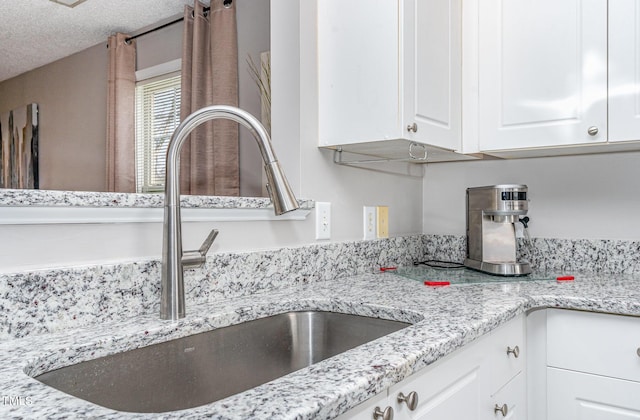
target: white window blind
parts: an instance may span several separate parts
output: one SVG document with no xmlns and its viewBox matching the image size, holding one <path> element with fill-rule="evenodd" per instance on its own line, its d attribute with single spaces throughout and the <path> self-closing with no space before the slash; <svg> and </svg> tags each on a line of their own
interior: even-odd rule
<svg viewBox="0 0 640 420">
<path fill-rule="evenodd" d="M 159 192 L 164 190 L 166 151 L 172 134 L 180 122 L 180 76 L 178 75 L 145 82 L 139 82 L 136 88 L 136 183 L 137 191 L 142 193 Z"/>
</svg>

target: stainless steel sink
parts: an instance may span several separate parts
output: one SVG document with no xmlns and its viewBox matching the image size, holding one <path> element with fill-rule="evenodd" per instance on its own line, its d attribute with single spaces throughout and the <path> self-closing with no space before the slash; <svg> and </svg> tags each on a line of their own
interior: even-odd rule
<svg viewBox="0 0 640 420">
<path fill-rule="evenodd" d="M 45 384 L 77 397 L 111 409 L 133 412 L 164 412 L 190 408 L 213 402 L 257 386 L 408 326 L 408 323 L 330 312 L 309 311 L 305 312 L 290 312 L 252 321 L 84 362 L 45 373 L 34 378 Z"/>
</svg>

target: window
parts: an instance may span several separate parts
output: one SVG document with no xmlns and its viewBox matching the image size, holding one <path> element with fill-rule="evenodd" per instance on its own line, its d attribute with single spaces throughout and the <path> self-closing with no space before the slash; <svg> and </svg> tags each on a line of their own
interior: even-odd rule
<svg viewBox="0 0 640 420">
<path fill-rule="evenodd" d="M 150 81 L 139 82 L 136 88 L 136 192 L 148 193 L 164 191 L 166 151 L 172 134 L 180 122 L 180 88 L 181 78 L 179 74 L 159 79 L 155 78 Z"/>
</svg>

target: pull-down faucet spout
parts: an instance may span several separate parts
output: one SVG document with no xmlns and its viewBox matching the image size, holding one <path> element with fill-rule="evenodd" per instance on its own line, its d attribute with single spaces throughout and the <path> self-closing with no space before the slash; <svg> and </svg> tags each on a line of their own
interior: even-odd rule
<svg viewBox="0 0 640 420">
<path fill-rule="evenodd" d="M 179 159 L 181 147 L 189 134 L 198 126 L 204 122 L 216 119 L 229 119 L 245 126 L 254 136 L 258 144 L 264 162 L 267 179 L 267 188 L 274 207 L 275 214 L 279 215 L 299 208 L 298 203 L 293 193 L 276 157 L 267 131 L 257 119 L 248 112 L 233 106 L 215 105 L 200 109 L 187 117 L 176 129 L 169 143 L 166 159 L 166 169 L 162 266 L 160 318 L 164 320 L 176 320 L 185 316 L 185 308 L 183 270 L 185 266 L 198 266 L 204 262 L 204 255 L 215 238 L 217 231 L 211 233 L 199 251 L 190 251 L 184 255 L 182 247 L 179 182 Z"/>
</svg>

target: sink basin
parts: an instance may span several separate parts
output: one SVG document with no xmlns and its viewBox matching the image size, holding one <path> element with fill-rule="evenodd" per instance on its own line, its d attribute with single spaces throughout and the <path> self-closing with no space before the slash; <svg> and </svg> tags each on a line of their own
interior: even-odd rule
<svg viewBox="0 0 640 420">
<path fill-rule="evenodd" d="M 191 408 L 213 402 L 257 386 L 408 326 L 408 323 L 330 312 L 309 311 L 285 313 L 137 349 L 84 362 L 45 373 L 34 378 L 45 384 L 74 396 L 111 409 L 133 412 L 163 412 Z"/>
</svg>

